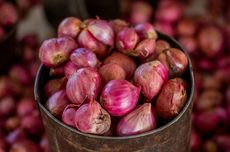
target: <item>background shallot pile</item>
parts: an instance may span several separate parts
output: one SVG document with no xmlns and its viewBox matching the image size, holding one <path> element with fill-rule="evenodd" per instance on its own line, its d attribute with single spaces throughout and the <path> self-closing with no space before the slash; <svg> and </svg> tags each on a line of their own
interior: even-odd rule
<svg viewBox="0 0 230 152">
<path fill-rule="evenodd" d="M 193 63 L 193 69 L 195 72 L 195 91 L 194 98 L 193 121 L 193 127 L 191 139 L 191 152 L 230 152 L 230 79 L 230 10 L 230 3 L 226 0 L 214 0 L 202 1 L 202 4 L 198 1 L 161 0 L 155 8 L 151 7 L 149 1 L 137 1 L 129 5 L 125 5 L 132 11 L 127 14 L 128 17 L 133 24 L 150 21 L 155 25 L 155 28 L 165 33 L 174 37 L 185 47 L 191 58 Z M 198 9 L 203 3 L 202 11 Z"/>
<path fill-rule="evenodd" d="M 100 135 L 115 136 L 126 136 L 138 134 L 151 130 L 163 125 L 158 122 L 164 122 L 164 124 L 179 114 L 184 105 L 187 101 L 189 94 L 189 84 L 181 78 L 188 69 L 188 60 L 185 54 L 181 50 L 171 47 L 169 43 L 163 40 L 159 39 L 154 27 L 149 23 L 141 23 L 131 27 L 127 22 L 118 19 L 109 21 L 98 19 L 89 19 L 82 21 L 73 17 L 68 17 L 61 22 L 58 28 L 58 38 L 52 38 L 44 41 L 41 46 L 39 52 L 39 58 L 44 65 L 50 68 L 50 79 L 45 86 L 44 91 L 47 97 L 46 107 L 54 116 L 60 119 L 66 124 L 77 129 L 81 132 Z"/>
<path fill-rule="evenodd" d="M 34 80 L 39 64 L 37 55 L 38 50 L 39 42 L 35 34 L 31 34 L 25 36 L 21 39 L 19 43 L 21 55 L 20 60 L 15 62 L 15 64 L 10 67 L 7 74 L 0 76 L 0 152 L 30 152 L 48 152 L 49 148 L 48 141 L 45 134 L 41 118 L 37 107 L 37 103 L 34 101 L 33 92 L 33 86 Z"/>
</svg>

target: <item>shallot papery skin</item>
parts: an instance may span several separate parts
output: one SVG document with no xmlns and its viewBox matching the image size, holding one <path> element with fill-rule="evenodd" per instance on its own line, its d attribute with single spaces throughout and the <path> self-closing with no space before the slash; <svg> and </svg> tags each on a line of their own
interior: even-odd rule
<svg viewBox="0 0 230 152">
<path fill-rule="evenodd" d="M 194 126 L 203 134 L 208 134 L 213 133 L 214 130 L 217 129 L 218 125 L 219 125 L 220 121 L 218 114 L 213 110 L 209 111 L 206 111 L 198 113 L 194 119 Z"/>
<path fill-rule="evenodd" d="M 136 1 L 134 2 L 133 2 L 130 15 L 130 21 L 133 25 L 134 24 L 142 23 L 150 21 L 153 11 L 153 8 L 152 7 L 148 2 L 144 1 Z"/>
<path fill-rule="evenodd" d="M 69 106 L 68 104 L 62 114 L 62 121 L 66 124 L 72 127 L 75 127 L 75 114 L 77 110 L 79 107 L 73 104 L 69 104 Z"/>
<path fill-rule="evenodd" d="M 85 99 L 91 96 L 95 98 L 97 97 L 99 92 L 101 88 L 101 80 L 100 76 L 98 72 L 92 68 L 82 68 L 78 70 L 68 79 L 68 81 L 66 87 L 66 92 L 68 97 L 71 101 L 73 103 L 79 106 L 83 103 Z"/>
<path fill-rule="evenodd" d="M 52 79 L 48 81 L 45 85 L 44 90 L 44 94 L 45 92 L 46 97 L 49 97 L 56 92 L 62 89 L 65 89 L 66 84 L 67 80 L 67 78 L 65 77 L 61 77 L 63 78 Z"/>
<path fill-rule="evenodd" d="M 136 69 L 136 64 L 132 58 L 128 56 L 118 52 L 114 52 L 103 61 L 103 65 L 110 63 L 113 63 L 119 65 L 125 70 L 126 74 L 126 79 L 130 79 L 133 75 Z"/>
<path fill-rule="evenodd" d="M 27 116 L 22 117 L 21 122 L 21 128 L 22 128 L 30 135 L 39 135 L 44 131 L 43 126 L 42 120 L 38 111 L 32 111 L 34 112 L 29 115 L 25 115 Z"/>
<path fill-rule="evenodd" d="M 16 142 L 12 145 L 12 146 L 10 150 L 10 152 L 40 152 L 41 150 L 39 146 L 32 141 L 28 140 L 24 140 Z"/>
<path fill-rule="evenodd" d="M 165 50 L 170 48 L 170 44 L 166 41 L 161 39 L 157 39 L 159 40 L 156 40 L 155 45 L 155 49 L 154 53 L 151 54 L 153 55 L 151 55 L 145 59 L 144 58 L 144 62 L 147 62 L 155 60 L 158 56 L 159 54 Z"/>
<path fill-rule="evenodd" d="M 15 6 L 11 3 L 7 1 L 3 2 L 0 6 L 0 25 L 7 26 L 5 27 L 10 27 L 14 25 L 17 22 L 18 18 L 18 13 Z"/>
<path fill-rule="evenodd" d="M 16 112 L 17 110 L 17 115 L 21 116 L 21 117 L 31 114 L 36 108 L 37 110 L 37 105 L 35 101 L 30 98 L 25 98 L 21 99 L 17 104 L 17 107 Z"/>
<path fill-rule="evenodd" d="M 194 20 L 187 18 L 183 18 L 185 19 L 181 19 L 178 24 L 177 27 L 177 29 L 176 30 L 178 35 L 183 36 L 187 36 L 192 37 L 195 33 L 197 29 L 197 25 L 194 21 Z"/>
<path fill-rule="evenodd" d="M 70 102 L 67 97 L 66 92 L 65 90 L 61 90 L 55 93 L 47 100 L 46 105 L 47 109 L 56 117 L 60 117 L 65 108 Z"/>
<path fill-rule="evenodd" d="M 58 29 L 58 37 L 70 36 L 71 37 L 75 39 L 79 33 L 81 29 L 81 20 L 77 18 L 73 17 L 68 17 L 66 18 L 59 24 Z"/>
<path fill-rule="evenodd" d="M 183 14 L 182 15 L 183 9 L 183 7 L 181 3 L 177 1 L 171 1 L 165 0 L 167 1 L 160 1 L 159 5 L 156 11 L 156 19 L 162 21 L 169 22 L 173 22 L 178 21 Z"/>
<path fill-rule="evenodd" d="M 162 62 L 167 68 L 169 72 L 169 78 L 172 78 L 180 76 L 187 70 L 188 64 L 188 59 L 186 55 L 180 50 L 175 48 L 170 48 L 164 51 L 158 56 L 158 60 Z"/>
<path fill-rule="evenodd" d="M 54 67 L 58 66 L 64 62 L 68 60 L 71 53 L 76 47 L 77 49 L 77 45 L 75 41 L 75 40 L 70 37 L 63 37 L 59 38 L 52 38 L 44 41 L 41 46 L 39 50 L 39 57 L 41 61 L 45 66 L 50 67 Z"/>
<path fill-rule="evenodd" d="M 32 79 L 31 77 L 28 73 L 24 66 L 20 64 L 15 64 L 17 65 L 12 66 L 9 71 L 9 74 L 10 78 L 16 82 L 21 83 L 26 85 L 27 84 L 31 83 Z"/>
<path fill-rule="evenodd" d="M 79 35 L 77 39 L 77 41 L 80 47 L 89 49 L 93 51 L 97 56 L 100 59 L 104 58 L 108 53 L 108 49 L 106 45 L 99 41 L 95 38 L 93 36 L 90 32 L 85 29 L 84 29 Z"/>
<path fill-rule="evenodd" d="M 64 69 L 64 73 L 66 78 L 68 78 L 79 69 L 72 61 L 69 61 L 65 64 Z"/>
<path fill-rule="evenodd" d="M 114 33 L 112 28 L 107 21 L 99 19 L 92 19 L 94 20 L 90 21 L 87 28 L 90 33 L 98 40 L 104 44 L 111 46 L 115 45 L 114 44 Z"/>
<path fill-rule="evenodd" d="M 95 68 L 99 66 L 100 65 L 100 61 L 97 59 L 96 54 L 89 49 L 83 48 L 79 48 L 75 50 L 74 50 L 70 56 L 70 60 L 79 68 L 90 67 Z"/>
<path fill-rule="evenodd" d="M 76 111 L 75 118 L 75 127 L 82 132 L 87 133 L 100 135 L 105 133 L 108 131 L 109 131 L 111 124 L 111 118 L 108 112 L 105 111 L 97 101 L 91 99 L 91 100 L 88 104 L 84 104 Z"/>
<path fill-rule="evenodd" d="M 216 27 L 212 26 L 206 26 L 208 27 L 203 27 L 198 34 L 198 43 L 201 50 L 207 57 L 214 57 L 220 53 L 221 53 L 222 50 L 224 45 L 224 38 L 222 33 L 220 29 Z"/>
<path fill-rule="evenodd" d="M 191 133 L 190 146 L 192 151 L 197 151 L 201 148 L 202 142 L 200 135 L 194 130 L 193 129 Z"/>
<path fill-rule="evenodd" d="M 145 39 L 141 41 L 137 44 L 137 45 L 135 49 L 129 53 L 130 55 L 135 56 L 136 56 L 142 59 L 142 58 L 146 58 L 150 56 L 155 53 L 155 39 Z"/>
<path fill-rule="evenodd" d="M 159 92 L 164 83 L 168 78 L 168 71 L 164 65 L 160 62 L 156 60 L 154 61 L 148 62 L 141 65 L 136 69 L 134 76 L 134 80 L 136 85 L 141 87 L 141 90 L 142 94 L 146 97 L 148 101 L 151 101 Z"/>
<path fill-rule="evenodd" d="M 127 136 L 134 135 L 142 133 L 155 129 L 157 126 L 157 116 L 154 109 L 151 104 L 152 103 L 144 103 L 144 104 L 138 107 L 127 115 L 122 118 L 121 119 L 118 124 L 117 127 L 117 132 L 118 136 Z"/>
<path fill-rule="evenodd" d="M 145 22 L 147 23 L 141 23 L 134 26 L 136 27 L 134 27 L 136 32 L 137 32 L 138 35 L 141 40 L 146 39 L 157 39 L 157 37 L 158 37 L 156 32 L 155 29 L 152 24 Z"/>
<path fill-rule="evenodd" d="M 102 81 L 103 84 L 107 84 L 110 80 L 125 79 L 126 77 L 126 73 L 124 69 L 120 66 L 117 64 L 113 63 L 110 63 L 106 64 L 99 68 L 99 73 L 101 77 Z"/>
<path fill-rule="evenodd" d="M 194 108 L 198 111 L 203 111 L 212 109 L 217 106 L 222 104 L 223 100 L 223 96 L 220 91 L 215 90 L 211 89 L 210 90 L 206 90 L 202 92 L 199 96 L 199 99 L 198 97 L 196 104 L 195 102 Z"/>
<path fill-rule="evenodd" d="M 50 68 L 49 75 L 49 76 L 54 77 L 63 77 L 64 75 L 64 67 L 63 66 L 59 66 L 59 67 Z"/>
<path fill-rule="evenodd" d="M 121 52 L 127 54 L 135 48 L 138 42 L 139 38 L 134 28 L 126 28 L 124 29 L 117 34 L 116 39 L 116 48 Z"/>
<path fill-rule="evenodd" d="M 165 119 L 170 119 L 176 116 L 177 116 L 184 106 L 186 102 L 187 98 L 187 82 L 184 80 L 180 78 L 175 78 L 167 81 L 163 87 L 157 99 L 156 104 L 156 110 L 159 116 Z"/>
<path fill-rule="evenodd" d="M 140 92 L 140 87 L 137 87 L 135 86 L 131 83 L 125 80 L 111 80 L 110 82 L 105 85 L 102 91 L 100 98 L 101 105 L 108 111 L 110 115 L 115 116 L 123 116 L 127 114 L 135 108 L 137 104 L 139 98 Z"/>
<path fill-rule="evenodd" d="M 119 19 L 113 19 L 115 20 L 111 20 L 109 23 L 113 30 L 115 34 L 119 33 L 120 31 L 129 26 L 129 25 L 126 21 Z"/>
</svg>

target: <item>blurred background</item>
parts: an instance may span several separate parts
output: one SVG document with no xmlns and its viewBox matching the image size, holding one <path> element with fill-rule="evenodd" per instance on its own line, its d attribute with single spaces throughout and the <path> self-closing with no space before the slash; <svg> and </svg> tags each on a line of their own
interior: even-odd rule
<svg viewBox="0 0 230 152">
<path fill-rule="evenodd" d="M 4 152 L 8 151 L 15 152 L 49 152 L 49 146 L 38 110 L 33 95 L 33 85 L 37 69 L 39 68 L 38 53 L 39 46 L 43 40 L 52 37 L 56 35 L 55 30 L 62 19 L 68 16 L 74 16 L 84 19 L 97 16 L 101 18 L 110 19 L 121 18 L 135 24 L 143 22 L 151 22 L 156 29 L 177 39 L 188 52 L 192 60 L 195 77 L 195 87 L 193 115 L 193 121 L 191 141 L 191 152 L 230 152 L 230 4 L 228 0 L 96 0 L 4 0 L 0 0 L 0 74 L 0 152 Z"/>
</svg>

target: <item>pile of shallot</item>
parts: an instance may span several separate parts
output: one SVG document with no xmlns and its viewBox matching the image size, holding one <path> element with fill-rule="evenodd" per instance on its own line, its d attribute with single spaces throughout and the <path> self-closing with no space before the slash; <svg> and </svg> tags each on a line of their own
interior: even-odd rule
<svg viewBox="0 0 230 152">
<path fill-rule="evenodd" d="M 0 151 L 3 152 L 49 152 L 49 147 L 47 138 L 45 134 L 41 118 L 38 109 L 37 104 L 34 100 L 33 93 L 33 85 L 36 72 L 39 66 L 38 58 L 36 56 L 38 50 L 39 42 L 36 36 L 32 34 L 24 36 L 20 42 L 21 60 L 16 62 L 8 71 L 8 73 L 0 76 Z"/>
<path fill-rule="evenodd" d="M 10 2 L 3 0 L 1 0 L 0 3 L 0 41 L 6 37 L 8 33 L 12 30 L 13 26 L 15 26 L 16 23 L 18 19 L 18 13 L 15 5 L 14 5 Z"/>
<path fill-rule="evenodd" d="M 68 17 L 61 22 L 58 28 L 57 38 L 52 38 L 44 41 L 39 50 L 39 57 L 44 66 L 49 68 L 50 79 L 44 87 L 44 93 L 47 99 L 45 106 L 53 115 L 64 123 L 84 133 L 108 136 L 127 136 L 139 134 L 149 131 L 162 126 L 162 122 L 169 122 L 179 114 L 188 100 L 189 92 L 189 84 L 183 77 L 188 68 L 188 61 L 187 57 L 182 50 L 171 47 L 167 41 L 160 39 L 152 24 L 146 22 L 132 26 L 128 23 L 119 19 L 109 21 L 98 19 L 89 19 L 82 21 L 77 18 L 72 17 Z"/>
<path fill-rule="evenodd" d="M 156 8 L 151 7 L 147 0 L 145 1 L 138 1 L 129 4 L 131 8 L 131 12 L 129 14 L 129 19 L 133 24 L 152 21 L 155 26 L 155 28 L 169 35 L 173 36 L 184 46 L 191 57 L 195 76 L 195 89 L 194 98 L 193 119 L 193 123 L 191 139 L 191 152 L 230 152 L 230 24 L 229 20 L 230 14 L 230 3 L 226 0 L 206 0 L 206 4 L 204 4 L 203 13 L 199 14 L 191 15 L 191 6 L 199 6 L 196 4 L 187 5 L 184 0 L 182 1 L 176 0 L 172 1 L 168 0 L 161 0 Z M 190 1 L 191 3 L 200 1 Z M 185 10 L 189 10 L 188 14 Z"/>
</svg>

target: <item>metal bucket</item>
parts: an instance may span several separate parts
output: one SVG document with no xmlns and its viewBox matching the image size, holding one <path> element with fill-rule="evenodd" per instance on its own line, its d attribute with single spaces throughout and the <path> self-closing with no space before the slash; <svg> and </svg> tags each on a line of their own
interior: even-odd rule
<svg viewBox="0 0 230 152">
<path fill-rule="evenodd" d="M 51 152 L 189 152 L 190 147 L 189 147 L 191 128 L 192 101 L 194 85 L 194 80 L 191 62 L 189 58 L 189 66 L 189 67 L 185 74 L 185 78 L 190 84 L 190 89 L 188 93 L 188 100 L 186 104 L 183 109 L 178 116 L 165 125 L 151 131 L 137 135 L 126 137 L 111 137 L 99 136 L 82 133 L 77 130 L 70 127 L 66 125 L 53 116 L 44 106 L 45 101 L 43 94 L 43 88 L 45 83 L 49 79 L 48 74 L 50 70 L 42 65 L 39 70 L 35 82 L 35 98 L 38 103 L 41 114 L 45 128 L 47 133 L 51 148 Z M 159 38 L 168 41 L 173 47 L 178 48 L 184 51 L 184 49 L 179 45 L 177 41 L 163 34 L 158 32 Z M 187 52 L 185 52 L 188 58 Z"/>
<path fill-rule="evenodd" d="M 15 26 L 9 31 L 4 39 L 0 40 L 0 54 L 1 52 L 0 59 L 0 74 L 1 74 L 5 73 L 10 66 L 11 65 L 13 64 L 16 58 L 17 53 L 16 50 L 17 46 L 16 41 L 16 29 L 17 25 L 13 25 Z"/>
</svg>

